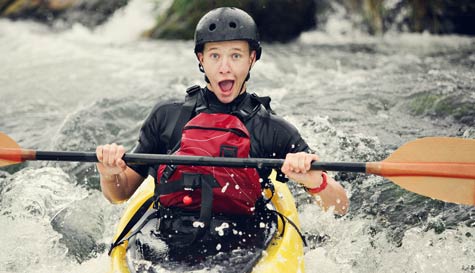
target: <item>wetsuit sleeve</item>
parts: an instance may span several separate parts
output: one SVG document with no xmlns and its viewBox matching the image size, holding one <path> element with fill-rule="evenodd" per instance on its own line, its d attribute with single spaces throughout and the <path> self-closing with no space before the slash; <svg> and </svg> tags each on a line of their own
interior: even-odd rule
<svg viewBox="0 0 475 273">
<path fill-rule="evenodd" d="M 306 152 L 311 153 L 313 152 L 295 127 L 287 121 L 280 117 L 275 115 L 270 114 L 266 117 L 262 118 L 256 126 L 254 132 L 257 141 L 254 143 L 260 143 L 259 147 L 254 147 L 253 150 L 258 152 L 254 156 L 258 157 L 277 158 L 284 159 L 288 153 Z M 280 169 L 276 169 L 277 173 L 277 180 L 284 182 L 289 181 L 282 173 Z M 260 170 L 261 177 L 266 177 L 270 174 L 271 170 Z"/>
<path fill-rule="evenodd" d="M 295 126 L 284 120 L 280 118 L 278 118 L 280 121 L 278 126 L 280 129 L 276 131 L 275 140 L 275 146 L 278 147 L 276 154 L 277 158 L 285 159 L 286 155 L 289 153 L 294 153 L 303 152 L 312 153 L 312 151 Z M 287 182 L 288 178 L 277 168 L 277 180 L 283 182 Z"/>
<path fill-rule="evenodd" d="M 153 109 L 142 125 L 137 143 L 133 149 L 132 153 L 164 154 L 166 153 L 167 143 L 168 139 L 166 139 L 165 133 L 170 124 L 173 124 L 176 114 L 180 106 L 176 103 L 158 103 Z M 150 174 L 155 175 L 154 170 L 156 170 L 158 166 L 138 165 L 130 165 L 128 166 L 145 178 Z"/>
</svg>

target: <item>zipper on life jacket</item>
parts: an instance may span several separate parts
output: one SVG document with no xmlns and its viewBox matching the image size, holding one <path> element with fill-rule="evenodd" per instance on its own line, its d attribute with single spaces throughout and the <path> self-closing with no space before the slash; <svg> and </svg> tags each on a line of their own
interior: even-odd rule
<svg viewBox="0 0 475 273">
<path fill-rule="evenodd" d="M 249 137 L 246 133 L 241 130 L 234 128 L 219 128 L 213 127 L 195 126 L 185 126 L 183 129 L 183 130 L 194 129 L 211 130 L 216 131 L 220 131 L 233 133 L 241 137 L 245 138 L 249 138 Z"/>
</svg>

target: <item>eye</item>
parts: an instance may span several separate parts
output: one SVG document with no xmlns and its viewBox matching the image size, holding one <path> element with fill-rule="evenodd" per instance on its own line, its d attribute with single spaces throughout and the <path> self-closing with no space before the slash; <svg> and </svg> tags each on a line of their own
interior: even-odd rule
<svg viewBox="0 0 475 273">
<path fill-rule="evenodd" d="M 214 59 L 218 59 L 219 57 L 220 56 L 216 53 L 211 53 L 210 56 L 210 58 Z"/>
<path fill-rule="evenodd" d="M 233 53 L 235 54 L 232 54 L 232 58 L 234 59 L 238 59 L 241 58 L 241 54 L 237 53 Z"/>
</svg>

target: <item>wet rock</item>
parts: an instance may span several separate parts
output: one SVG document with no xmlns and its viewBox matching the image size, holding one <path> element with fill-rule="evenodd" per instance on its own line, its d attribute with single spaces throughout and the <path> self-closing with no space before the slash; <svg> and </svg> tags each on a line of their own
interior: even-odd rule
<svg viewBox="0 0 475 273">
<path fill-rule="evenodd" d="M 318 19 L 319 25 L 324 25 L 328 19 L 337 14 L 345 20 L 351 22 L 356 29 L 372 34 L 382 34 L 388 31 L 428 32 L 436 34 L 444 34 L 451 33 L 475 35 L 475 28 L 471 27 L 475 24 L 475 2 L 470 0 L 455 1 L 451 0 L 428 1 L 420 0 L 379 1 L 371 0 L 324 0 L 322 1 L 317 1 Z"/>
<path fill-rule="evenodd" d="M 440 34 L 445 33 L 454 33 L 474 35 L 475 31 L 473 27 L 475 23 L 475 18 L 474 14 L 475 10 L 475 2 L 470 0 L 454 1 L 449 0 L 441 1 L 428 1 L 419 0 L 415 1 L 410 1 L 409 8 L 410 8 L 412 17 L 406 19 L 410 24 L 412 30 L 418 32 L 426 30 L 432 33 L 436 33 Z"/>
<path fill-rule="evenodd" d="M 228 6 L 234 6 L 242 9 L 248 12 L 255 20 L 259 30 L 262 40 L 267 41 L 279 41 L 284 42 L 289 41 L 298 37 L 302 31 L 308 30 L 316 25 L 315 20 L 316 8 L 314 0 L 273 1 L 269 0 L 263 1 L 254 1 L 250 0 L 240 1 L 184 1 L 176 0 L 164 15 L 159 18 L 156 26 L 150 31 L 149 35 L 154 38 L 177 39 L 193 39 L 194 31 L 196 24 L 203 15 L 210 10 L 217 7 Z"/>
<path fill-rule="evenodd" d="M 52 24 L 56 21 L 61 21 L 65 27 L 69 26 L 75 23 L 80 23 L 86 26 L 91 27 L 98 25 L 106 21 L 109 16 L 117 9 L 126 5 L 128 1 L 126 0 L 75 0 L 49 0 L 45 1 L 23 0 L 0 0 L 0 17 L 4 17 L 16 20 L 23 19 L 30 19 L 48 24 Z"/>
<path fill-rule="evenodd" d="M 451 0 L 428 1 L 418 0 L 381 1 L 369 0 L 287 0 L 277 1 L 265 0 L 257 1 L 247 0 L 193 1 L 175 0 L 164 14 L 157 14 L 157 24 L 153 29 L 146 31 L 147 35 L 153 38 L 178 39 L 192 39 L 195 26 L 201 16 L 211 9 L 220 6 L 235 6 L 246 10 L 253 16 L 257 23 L 264 41 L 276 41 L 285 42 L 297 38 L 301 32 L 315 27 L 324 28 L 326 23 L 336 16 L 340 19 L 349 22 L 356 29 L 372 34 L 378 35 L 390 31 L 428 32 L 438 34 L 447 34 L 451 33 L 471 35 L 475 35 L 475 28 L 471 27 L 475 24 L 475 2 L 470 0 L 455 1 Z M 119 8 L 127 4 L 129 0 L 47 0 L 43 1 L 29 0 L 0 0 L 0 17 L 5 17 L 13 19 L 30 19 L 51 24 L 60 21 L 62 27 L 68 27 L 75 23 L 80 23 L 89 27 L 93 27 L 102 23 Z"/>
</svg>

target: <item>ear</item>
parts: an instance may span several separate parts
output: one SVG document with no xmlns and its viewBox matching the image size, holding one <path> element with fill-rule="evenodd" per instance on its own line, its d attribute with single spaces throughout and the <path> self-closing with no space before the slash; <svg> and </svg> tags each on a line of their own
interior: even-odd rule
<svg viewBox="0 0 475 273">
<path fill-rule="evenodd" d="M 199 62 L 202 63 L 203 61 L 203 53 L 202 52 L 198 52 L 196 55 Z"/>
<path fill-rule="evenodd" d="M 254 50 L 252 50 L 250 56 L 250 60 L 251 64 L 250 62 L 250 67 L 253 67 L 254 63 L 255 65 L 256 59 L 256 51 Z"/>
</svg>

